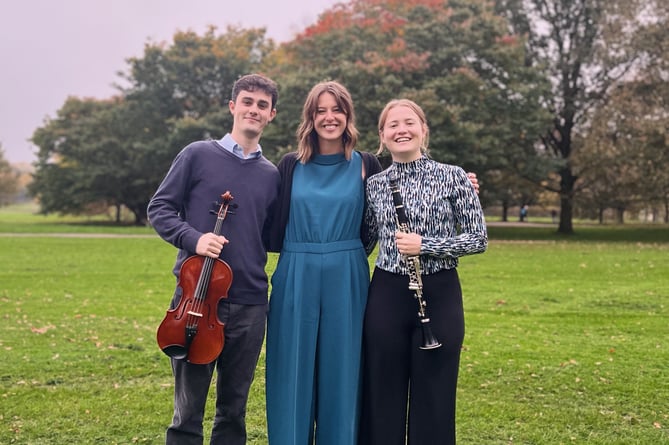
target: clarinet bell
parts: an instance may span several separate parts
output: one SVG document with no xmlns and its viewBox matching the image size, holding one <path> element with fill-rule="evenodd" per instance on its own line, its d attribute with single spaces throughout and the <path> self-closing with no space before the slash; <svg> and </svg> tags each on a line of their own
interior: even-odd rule
<svg viewBox="0 0 669 445">
<path fill-rule="evenodd" d="M 421 320 L 422 333 L 423 341 L 422 346 L 418 347 L 422 350 L 429 350 L 438 348 L 442 346 L 442 345 L 436 338 L 432 332 L 429 323 L 429 319 Z"/>
</svg>

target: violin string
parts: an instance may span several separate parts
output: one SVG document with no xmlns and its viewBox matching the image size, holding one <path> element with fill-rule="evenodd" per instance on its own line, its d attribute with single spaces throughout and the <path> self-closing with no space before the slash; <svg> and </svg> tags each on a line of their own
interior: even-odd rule
<svg viewBox="0 0 669 445">
<path fill-rule="evenodd" d="M 196 289 L 196 301 L 193 311 L 201 315 L 202 311 L 203 303 L 206 297 L 204 293 L 204 283 L 209 283 L 212 274 L 214 259 L 210 257 L 205 257 L 201 276 Z M 219 209 L 214 229 L 214 234 L 220 234 L 221 226 L 227 212 L 228 204 L 226 200 Z M 192 327 L 196 327 L 198 323 L 198 317 L 189 314 L 189 325 Z"/>
<path fill-rule="evenodd" d="M 194 307 L 188 312 L 186 327 L 189 329 L 197 328 L 200 317 L 192 314 L 191 312 L 199 314 L 202 314 L 203 303 L 206 297 L 204 294 L 205 283 L 209 283 L 212 274 L 214 259 L 210 257 L 205 257 L 202 271 L 196 287 Z M 214 230 L 214 234 L 220 234 L 222 223 L 226 215 L 229 203 L 225 201 L 219 210 Z"/>
<path fill-rule="evenodd" d="M 200 315 L 202 312 L 203 303 L 206 297 L 204 283 L 209 283 L 210 278 L 212 269 L 213 259 L 209 257 L 205 257 L 201 276 L 196 289 L 195 304 L 192 311 Z M 199 317 L 193 315 L 191 319 L 192 319 L 192 327 L 197 327 Z"/>
</svg>

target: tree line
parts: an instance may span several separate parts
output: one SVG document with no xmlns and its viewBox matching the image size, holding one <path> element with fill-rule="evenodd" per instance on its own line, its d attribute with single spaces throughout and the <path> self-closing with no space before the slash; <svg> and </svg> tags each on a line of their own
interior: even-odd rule
<svg viewBox="0 0 669 445">
<path fill-rule="evenodd" d="M 129 58 L 115 96 L 104 100 L 69 97 L 53 117 L 35 130 L 32 139 L 39 153 L 30 193 L 39 200 L 42 212 L 81 213 L 103 206 L 130 209 L 137 224 L 146 224 L 146 205 L 177 152 L 192 140 L 222 137 L 232 124 L 228 106 L 232 84 L 241 75 L 256 71 L 272 77 L 279 85 L 278 115 L 262 135 L 263 153 L 273 162 L 295 147 L 295 134 L 305 96 L 313 84 L 330 78 L 348 86 L 355 100 L 360 150 L 375 151 L 378 146 L 377 115 L 388 100 L 401 96 L 415 99 L 426 111 L 431 129 L 430 155 L 438 161 L 457 164 L 477 173 L 483 186 L 481 202 L 506 208 L 532 203 L 545 193 L 556 195 L 560 205 L 559 232 L 571 234 L 575 208 L 600 215 L 606 209 L 626 210 L 642 206 L 661 210 L 669 222 L 669 162 L 667 154 L 669 47 L 667 2 L 655 0 L 352 0 L 330 8 L 292 40 L 279 45 L 267 36 L 265 28 L 212 27 L 202 34 L 178 30 L 170 43 L 146 43 L 142 57 Z"/>
</svg>

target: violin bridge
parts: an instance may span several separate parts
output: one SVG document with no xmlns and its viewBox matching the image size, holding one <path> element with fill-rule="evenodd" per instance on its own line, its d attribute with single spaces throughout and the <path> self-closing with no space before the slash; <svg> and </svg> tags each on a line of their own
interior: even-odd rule
<svg viewBox="0 0 669 445">
<path fill-rule="evenodd" d="M 203 315 L 203 314 L 191 311 L 187 311 L 188 315 L 190 315 L 198 317 L 202 317 Z"/>
</svg>

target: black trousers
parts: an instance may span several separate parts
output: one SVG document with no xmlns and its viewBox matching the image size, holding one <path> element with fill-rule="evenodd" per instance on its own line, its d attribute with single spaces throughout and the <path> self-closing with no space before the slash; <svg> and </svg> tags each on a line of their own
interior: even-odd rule
<svg viewBox="0 0 669 445">
<path fill-rule="evenodd" d="M 455 423 L 456 391 L 460 354 L 464 333 L 464 318 L 461 289 L 456 269 L 442 271 L 431 275 L 423 275 L 423 294 L 427 303 L 426 309 L 434 336 L 443 344 L 439 349 L 421 350 L 422 332 L 418 316 L 418 304 L 413 291 L 408 290 L 408 277 L 389 273 L 376 268 L 372 277 L 364 322 L 363 343 L 363 395 L 359 445 L 455 445 Z"/>
</svg>

